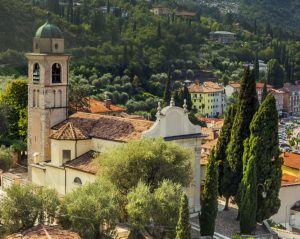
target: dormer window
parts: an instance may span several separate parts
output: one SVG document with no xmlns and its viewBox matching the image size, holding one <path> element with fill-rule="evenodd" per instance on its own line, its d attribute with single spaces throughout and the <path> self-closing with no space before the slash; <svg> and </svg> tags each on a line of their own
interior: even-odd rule
<svg viewBox="0 0 300 239">
<path fill-rule="evenodd" d="M 33 69 L 33 82 L 34 84 L 38 84 L 40 80 L 40 67 L 38 63 L 35 63 Z"/>
<path fill-rule="evenodd" d="M 54 63 L 52 67 L 52 83 L 61 83 L 61 65 L 58 63 Z"/>
</svg>

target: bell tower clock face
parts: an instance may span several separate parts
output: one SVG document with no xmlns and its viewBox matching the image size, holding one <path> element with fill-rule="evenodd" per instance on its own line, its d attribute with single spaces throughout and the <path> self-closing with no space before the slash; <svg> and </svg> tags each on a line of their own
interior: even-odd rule
<svg viewBox="0 0 300 239">
<path fill-rule="evenodd" d="M 38 63 L 35 63 L 33 67 L 33 83 L 35 84 L 39 84 L 40 80 L 40 67 Z"/>
</svg>

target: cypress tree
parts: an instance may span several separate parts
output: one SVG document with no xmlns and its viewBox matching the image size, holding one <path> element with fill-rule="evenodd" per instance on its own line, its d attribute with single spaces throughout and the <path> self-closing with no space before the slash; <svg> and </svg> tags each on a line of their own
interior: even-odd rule
<svg viewBox="0 0 300 239">
<path fill-rule="evenodd" d="M 267 86 L 266 82 L 265 81 L 263 88 L 261 98 L 261 104 L 265 99 L 267 95 L 268 95 Z"/>
<path fill-rule="evenodd" d="M 176 239 L 191 239 L 191 228 L 189 220 L 189 212 L 188 199 L 186 195 L 186 194 L 183 193 L 181 199 L 181 201 L 179 213 L 179 217 L 176 228 Z"/>
<path fill-rule="evenodd" d="M 217 215 L 218 207 L 218 200 L 217 202 L 218 194 L 218 163 L 215 156 L 215 150 L 213 149 L 210 155 L 206 169 L 205 181 L 204 188 L 202 196 L 201 208 L 200 223 L 200 230 L 201 236 L 213 236 L 215 228 L 215 220 Z"/>
<path fill-rule="evenodd" d="M 216 159 L 219 163 L 219 178 L 218 191 L 220 196 L 225 196 L 226 200 L 226 202 L 224 210 L 228 210 L 229 195 L 230 196 L 231 195 L 230 190 L 230 186 L 231 182 L 227 183 L 228 182 L 227 177 L 229 176 L 225 174 L 225 167 L 228 167 L 224 165 L 227 164 L 226 157 L 226 150 L 227 146 L 230 141 L 231 130 L 236 112 L 236 108 L 235 104 L 231 104 L 233 105 L 230 105 L 227 112 L 226 113 L 224 123 L 219 136 L 218 138 L 218 142 L 217 142 L 215 155 Z M 226 169 L 226 173 L 228 172 Z"/>
<path fill-rule="evenodd" d="M 171 83 L 169 75 L 168 78 L 167 77 L 164 93 L 163 98 L 165 105 L 169 104 L 169 103 L 171 99 Z"/>
<path fill-rule="evenodd" d="M 282 158 L 279 157 L 278 126 L 278 113 L 276 109 L 276 100 L 272 94 L 268 94 L 253 119 L 250 126 L 251 134 L 249 143 L 251 147 L 249 151 L 249 154 L 254 156 L 256 160 L 257 170 L 257 181 L 258 185 L 257 202 L 257 211 L 256 220 L 260 222 L 277 213 L 280 206 L 280 201 L 278 196 L 281 185 L 281 174 Z M 264 198 L 264 193 L 267 196 Z"/>
<path fill-rule="evenodd" d="M 255 80 L 258 81 L 259 79 L 259 67 L 258 54 L 256 50 L 255 61 L 254 62 L 254 66 Z"/>
<path fill-rule="evenodd" d="M 239 95 L 237 108 L 237 112 L 232 128 L 230 142 L 227 149 L 227 158 L 231 179 L 228 181 L 231 181 L 231 190 L 232 196 L 236 196 L 240 182 L 241 182 L 243 165 L 242 159 L 244 150 L 243 144 L 244 140 L 250 136 L 250 131 L 249 127 L 252 119 L 258 107 L 258 102 L 256 90 L 256 84 L 254 74 L 250 70 L 248 66 L 244 71 L 244 76 L 241 82 L 241 86 Z"/>
<path fill-rule="evenodd" d="M 185 84 L 183 91 L 183 100 L 186 99 L 187 107 L 189 111 L 192 109 L 192 102 L 190 94 L 187 86 Z"/>
<path fill-rule="evenodd" d="M 255 230 L 256 224 L 256 220 L 257 198 L 257 183 L 256 160 L 257 155 L 249 153 L 249 149 L 255 148 L 255 142 L 248 139 L 244 143 L 244 147 L 245 147 L 243 160 L 245 165 L 244 169 L 243 178 L 241 183 L 240 194 L 241 201 L 240 206 L 240 230 L 242 234 L 251 234 Z"/>
</svg>

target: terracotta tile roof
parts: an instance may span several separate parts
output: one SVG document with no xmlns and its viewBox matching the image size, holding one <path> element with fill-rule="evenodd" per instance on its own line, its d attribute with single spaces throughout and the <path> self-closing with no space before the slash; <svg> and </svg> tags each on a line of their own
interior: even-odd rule
<svg viewBox="0 0 300 239">
<path fill-rule="evenodd" d="M 229 85 L 233 87 L 234 88 L 240 88 L 240 83 L 230 83 Z M 262 89 L 264 85 L 264 83 L 256 83 L 256 89 Z M 267 88 L 270 89 L 274 86 L 267 84 Z"/>
<path fill-rule="evenodd" d="M 192 17 L 196 16 L 196 13 L 192 12 L 184 11 L 179 11 L 181 12 L 177 12 L 176 15 L 177 16 L 185 16 Z"/>
<path fill-rule="evenodd" d="M 204 149 L 212 150 L 213 148 L 214 147 L 215 147 L 218 141 L 218 139 L 214 139 L 214 140 L 209 141 L 203 144 L 201 147 Z"/>
<path fill-rule="evenodd" d="M 277 94 L 284 94 L 285 92 L 279 89 L 272 89 L 271 92 Z"/>
<path fill-rule="evenodd" d="M 207 81 L 202 84 L 200 84 L 194 83 L 189 86 L 188 89 L 190 93 L 212 93 L 219 92 L 223 90 L 223 87 L 220 86 L 215 83 Z"/>
<path fill-rule="evenodd" d="M 79 129 L 86 136 L 108 140 L 123 142 L 128 142 L 132 140 L 136 140 L 141 138 L 141 134 L 152 126 L 154 122 L 146 120 L 135 119 L 125 118 L 113 116 L 79 112 L 78 112 L 70 116 L 67 120 L 66 120 L 53 127 L 54 130 L 58 130 L 69 122 L 73 124 L 73 126 Z"/>
<path fill-rule="evenodd" d="M 229 85 L 233 87 L 234 88 L 240 88 L 240 83 L 230 83 Z"/>
<path fill-rule="evenodd" d="M 287 174 L 284 173 L 282 176 L 281 183 L 282 186 L 287 185 L 296 184 L 300 184 L 300 178 L 298 177 L 297 177 Z"/>
<path fill-rule="evenodd" d="M 16 233 L 5 238 L 10 239 L 50 239 L 48 238 L 55 239 L 80 239 L 80 236 L 76 233 L 70 231 L 58 229 L 60 228 L 56 226 L 51 226 L 39 225 L 34 227 L 18 233 Z"/>
<path fill-rule="evenodd" d="M 300 170 L 300 155 L 293 153 L 287 152 L 285 152 L 280 156 L 283 157 L 284 163 L 283 161 L 284 166 L 289 167 L 291 168 Z"/>
<path fill-rule="evenodd" d="M 198 117 L 199 120 L 204 122 L 206 123 L 210 123 L 221 122 L 225 120 L 221 118 L 210 118 L 202 117 Z"/>
<path fill-rule="evenodd" d="M 125 111 L 126 109 L 122 107 L 115 105 L 114 105 L 109 102 L 105 102 L 99 101 L 95 99 L 91 98 L 87 98 L 85 99 L 87 107 L 83 110 L 92 113 L 104 113 L 121 112 Z"/>
<path fill-rule="evenodd" d="M 91 138 L 89 136 L 84 134 L 79 128 L 73 126 L 72 122 L 69 122 L 64 125 L 58 130 L 52 134 L 50 136 L 51 139 L 62 140 L 82 140 Z"/>
<path fill-rule="evenodd" d="M 256 83 L 256 89 L 262 89 L 264 87 L 264 83 Z M 268 84 L 267 85 L 267 89 L 271 89 L 273 86 Z"/>
<path fill-rule="evenodd" d="M 219 134 L 219 129 L 213 128 L 202 127 L 201 129 L 201 133 L 204 135 L 205 135 L 207 136 L 203 139 L 206 141 L 211 141 L 217 139 Z"/>
<path fill-rule="evenodd" d="M 84 154 L 76 158 L 65 163 L 65 167 L 70 168 L 71 168 L 89 173 L 96 174 L 99 169 L 98 165 L 94 161 L 94 159 L 97 154 L 96 152 L 91 150 Z"/>
</svg>

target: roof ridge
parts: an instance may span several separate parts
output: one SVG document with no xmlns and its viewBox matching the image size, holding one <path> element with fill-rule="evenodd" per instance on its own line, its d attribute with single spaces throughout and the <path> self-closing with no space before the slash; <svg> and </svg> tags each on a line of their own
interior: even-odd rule
<svg viewBox="0 0 300 239">
<path fill-rule="evenodd" d="M 69 122 L 70 126 L 70 128 L 72 135 L 74 139 L 77 139 L 77 136 L 73 125 L 72 122 Z"/>
<path fill-rule="evenodd" d="M 69 122 L 66 124 L 57 131 L 60 131 L 57 138 L 60 138 L 63 134 L 71 122 Z"/>
</svg>

